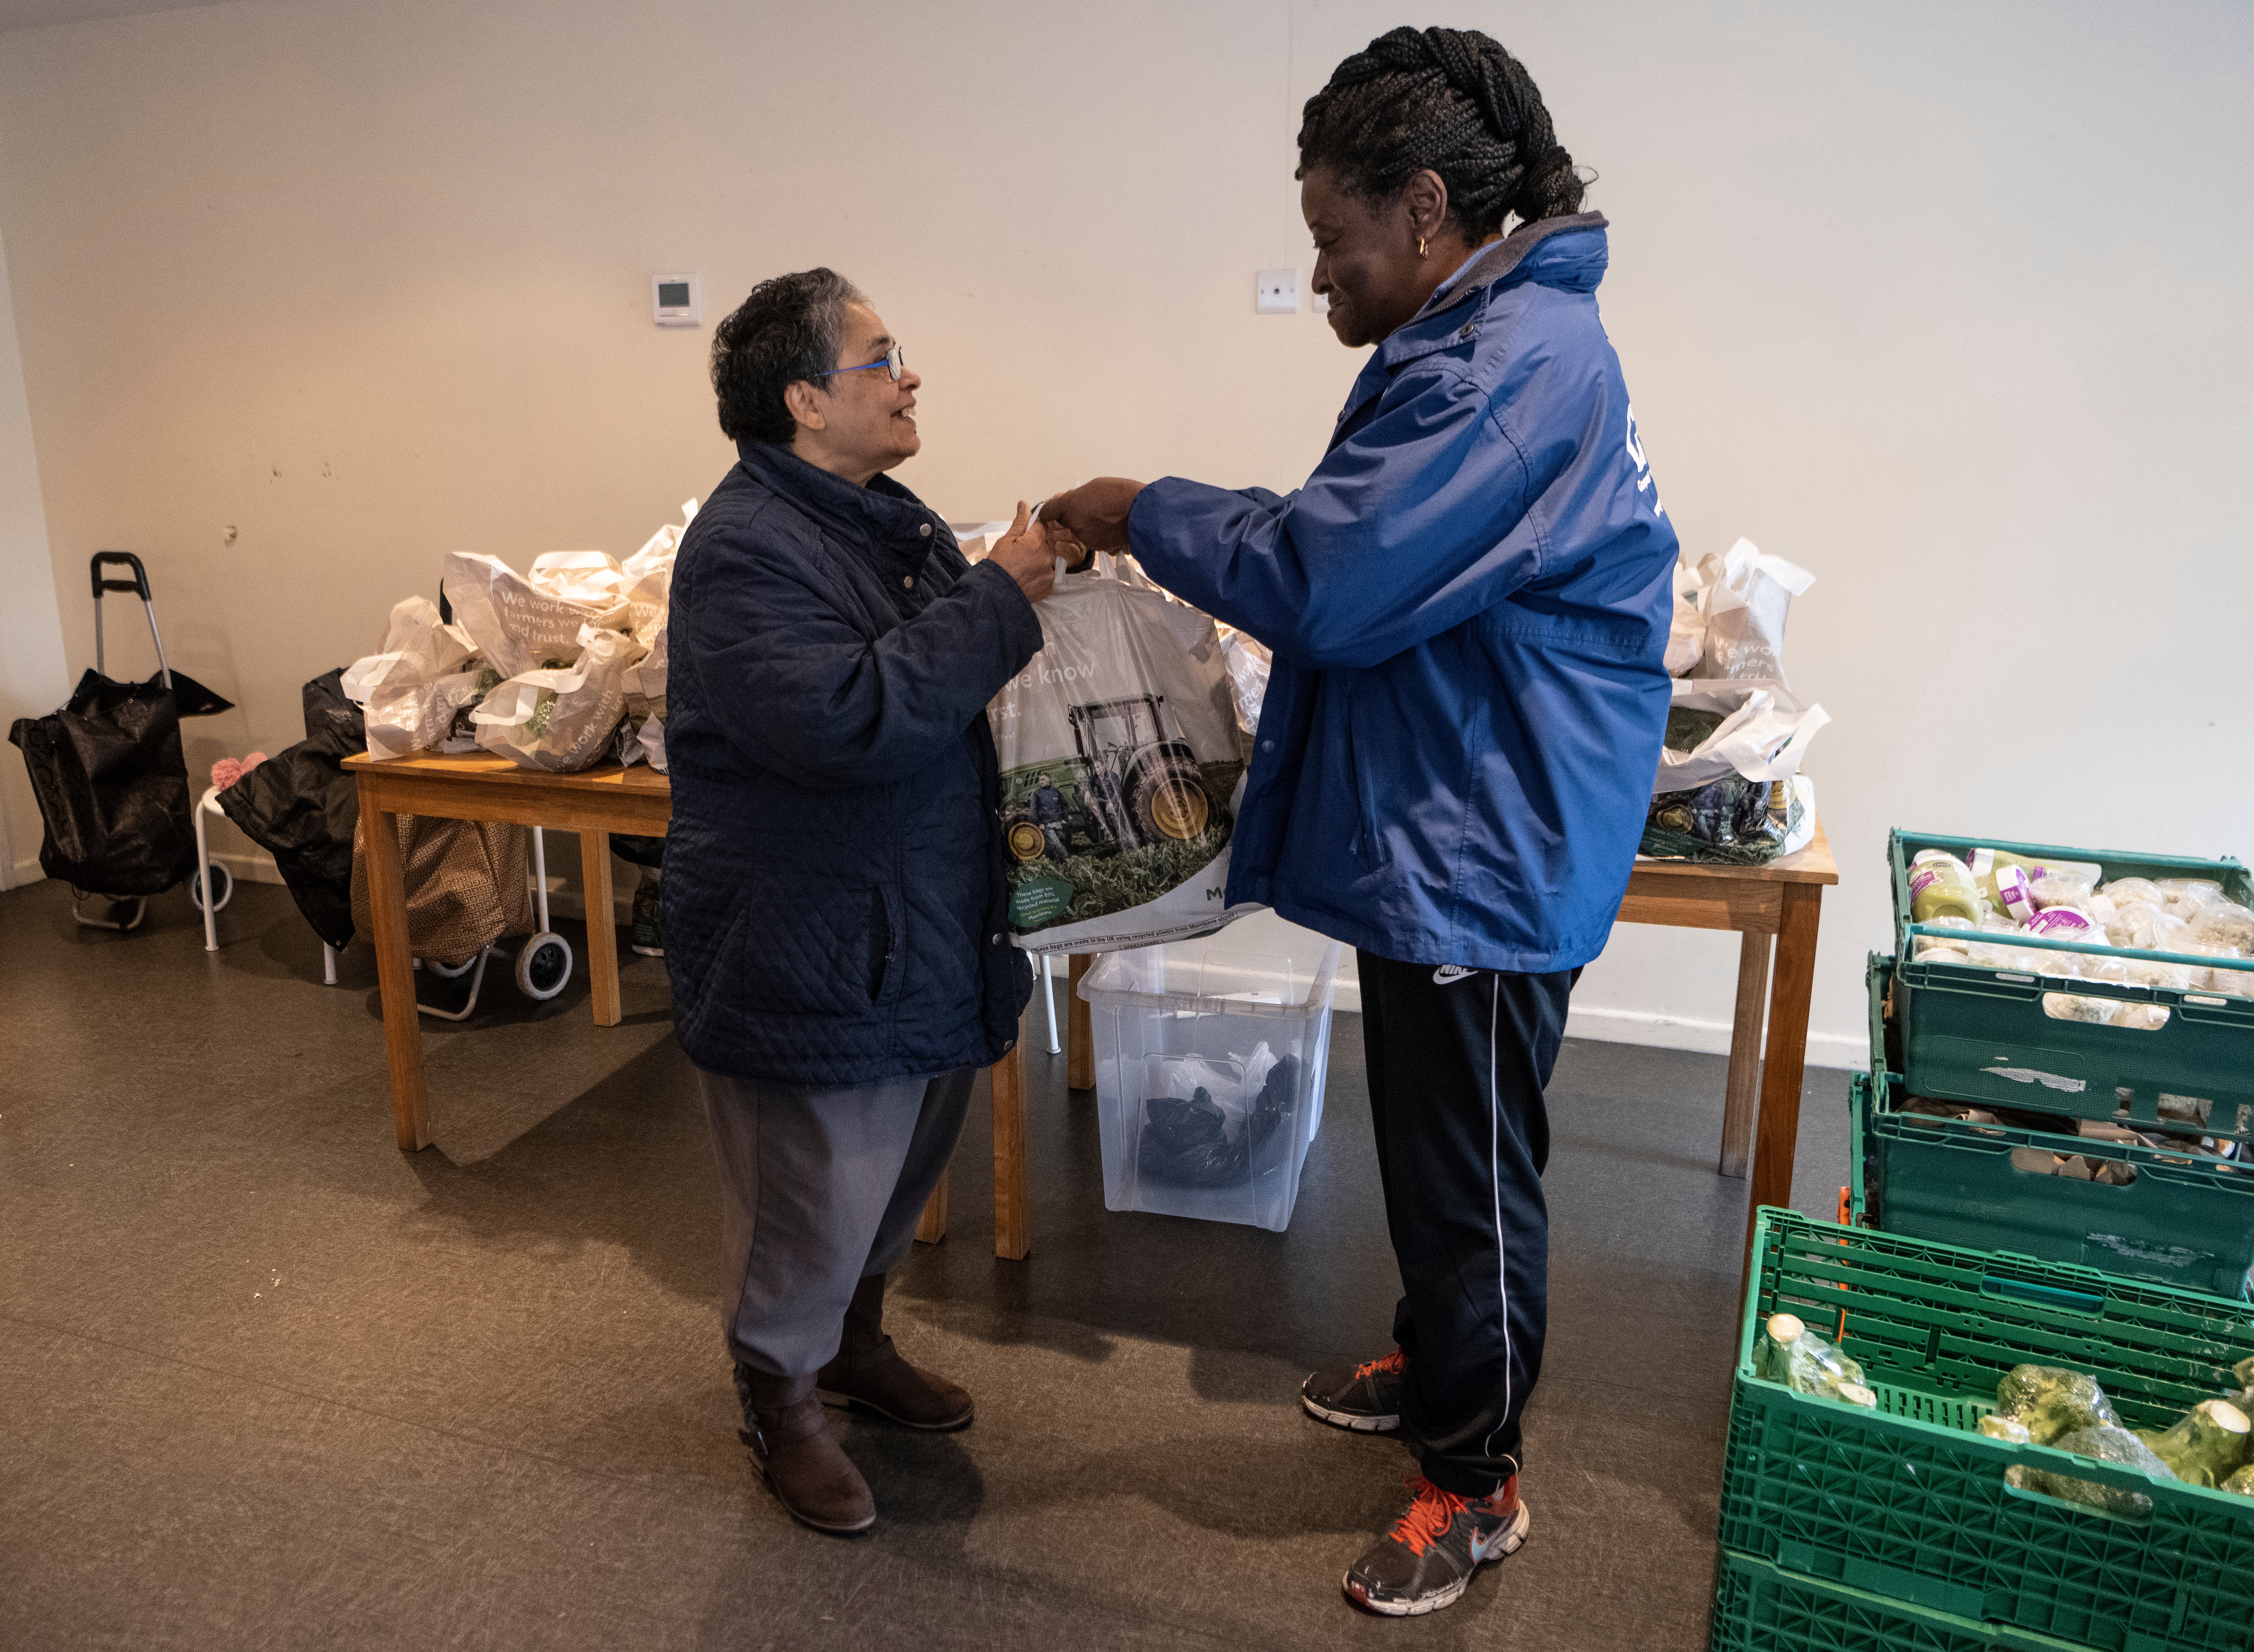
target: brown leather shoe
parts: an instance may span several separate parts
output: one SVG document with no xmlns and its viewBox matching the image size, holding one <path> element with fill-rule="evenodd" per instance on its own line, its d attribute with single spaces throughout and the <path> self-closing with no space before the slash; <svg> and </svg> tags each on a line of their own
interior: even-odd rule
<svg viewBox="0 0 2254 1652">
<path fill-rule="evenodd" d="M 881 1311 L 886 1277 L 874 1274 L 861 1280 L 849 1306 L 839 1354 L 815 1378 L 821 1401 L 836 1406 L 858 1405 L 906 1427 L 927 1432 L 948 1432 L 968 1426 L 975 1412 L 970 1396 L 961 1387 L 907 1363 L 881 1327 Z"/>
<path fill-rule="evenodd" d="M 828 1533 L 852 1533 L 867 1530 L 877 1517 L 873 1497 L 864 1480 L 830 1433 L 812 1377 L 785 1378 L 766 1376 L 738 1363 L 736 1368 L 737 1386 L 749 1426 L 739 1434 L 786 1510 L 802 1523 Z"/>
</svg>

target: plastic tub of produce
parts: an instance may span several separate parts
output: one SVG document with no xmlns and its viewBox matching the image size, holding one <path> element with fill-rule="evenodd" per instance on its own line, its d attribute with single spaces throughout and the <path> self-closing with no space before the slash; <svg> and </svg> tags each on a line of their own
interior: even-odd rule
<svg viewBox="0 0 2254 1652">
<path fill-rule="evenodd" d="M 1982 846 L 2032 860 L 2096 864 L 2106 878 L 2212 880 L 2236 906 L 2254 906 L 2254 881 L 2237 859 L 2194 859 L 1896 831 L 1890 837 L 1902 1067 L 1914 1094 L 2159 1127 L 2166 1113 L 2194 1110 L 2207 1135 L 2254 1139 L 2254 961 L 2019 935 L 1978 938 L 2014 955 L 2009 968 L 1918 956 L 1934 942 L 1964 942 L 1964 931 L 1913 922 L 1909 867 L 1916 852 L 1932 848 L 1962 855 Z M 2190 972 L 2194 986 L 2084 978 L 2106 960 L 2145 976 Z M 2209 984 L 2219 970 L 2230 984 L 2224 991 Z M 2040 968 L 2038 959 L 2060 958 L 2056 970 Z"/>
<path fill-rule="evenodd" d="M 1107 1208 L 1242 1223 L 1281 1232 L 1295 1204 L 1303 1160 L 1319 1127 L 1340 944 L 1318 942 L 1314 956 L 1237 950 L 1217 939 L 1110 953 L 1082 980 L 1080 994 L 1089 1004 Z"/>
<path fill-rule="evenodd" d="M 1722 1546 L 1798 1576 L 1962 1618 L 2122 1652 L 2244 1652 L 2254 1639 L 2254 1498 L 2146 1475 L 2117 1464 L 1979 1434 L 2000 1378 L 2022 1362 L 2066 1368 L 2096 1377 L 2124 1425 L 2167 1429 L 2195 1405 L 2236 1390 L 2233 1365 L 2254 1354 L 2254 1306 L 2078 1268 L 1814 1221 L 1767 1207 L 1758 1213 L 1726 1448 L 1718 1531 Z M 1754 1345 L 1768 1315 L 1792 1312 L 1861 1364 L 1877 1410 L 1806 1395 L 1754 1376 Z M 2006 1482 L 2015 1466 L 2127 1491 L 2138 1511 L 2112 1514 Z M 1875 1647 L 1904 1643 L 1849 1639 L 1813 1644 Z"/>
<path fill-rule="evenodd" d="M 1850 1209 L 1857 1225 L 1980 1249 L 2001 1250 L 2227 1296 L 2254 1294 L 2254 1167 L 2201 1146 L 2195 1133 L 2179 1146 L 2096 1138 L 2067 1130 L 2034 1128 L 2022 1109 L 2011 1109 L 1993 1123 L 1960 1121 L 1905 1110 L 1912 1094 L 1903 1078 L 1885 1069 L 1886 1051 L 1898 1048 L 1884 1009 L 1893 960 L 1874 954 L 1868 963 L 1874 1072 L 1850 1080 Z"/>
</svg>

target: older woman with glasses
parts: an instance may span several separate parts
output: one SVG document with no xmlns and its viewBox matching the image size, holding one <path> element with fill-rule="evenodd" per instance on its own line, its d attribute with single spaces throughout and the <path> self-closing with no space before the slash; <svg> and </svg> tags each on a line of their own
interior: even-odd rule
<svg viewBox="0 0 2254 1652">
<path fill-rule="evenodd" d="M 1102 479 L 1046 503 L 1043 518 L 1096 549 L 1130 549 L 1154 581 L 1271 647 L 1275 658 L 1233 849 L 1228 901 L 1256 901 L 1357 948 L 1377 1157 L 1402 1284 L 1390 1353 L 1309 1376 L 1298 1398 L 1312 1417 L 1349 1430 L 1398 1432 L 1423 1470 L 1408 1512 L 1344 1574 L 1348 1598 L 1384 1614 L 1420 1614 L 1452 1603 L 1480 1563 L 1513 1552 L 1527 1531 L 1520 1419 L 1539 1371 L 1545 1319 L 1544 1096 L 1578 971 L 1603 948 L 1638 843 L 1670 697 L 1662 661 L 1676 550 L 1593 297 L 1608 262 L 1605 217 L 1580 210 L 1582 187 L 1525 67 L 1482 33 L 1396 29 L 1346 61 L 1306 106 L 1298 139 L 1302 211 L 1317 249 L 1312 284 L 1342 344 L 1373 346 L 1314 474 L 1292 494 Z"/>
<path fill-rule="evenodd" d="M 881 1325 L 885 1275 L 902 1256 L 961 1130 L 975 1073 L 1011 1048 L 1031 984 L 1024 956 L 1009 944 L 996 758 L 984 707 L 1043 642 L 1033 605 L 1050 592 L 1054 558 L 1026 508 L 988 560 L 970 566 L 942 519 L 886 473 L 919 452 L 914 374 L 876 311 L 842 277 L 825 268 L 765 281 L 717 330 L 711 363 L 721 425 L 740 455 L 684 535 L 672 580 L 667 729 L 673 796 L 663 910 L 677 1037 L 696 1067 L 722 1176 L 724 1327 L 752 1454 L 787 1510 L 820 1530 L 859 1531 L 876 1518 L 869 1487 L 826 1427 L 822 1402 L 857 1406 L 913 1430 L 960 1429 L 973 1418 L 968 1394 L 902 1359 Z"/>
</svg>

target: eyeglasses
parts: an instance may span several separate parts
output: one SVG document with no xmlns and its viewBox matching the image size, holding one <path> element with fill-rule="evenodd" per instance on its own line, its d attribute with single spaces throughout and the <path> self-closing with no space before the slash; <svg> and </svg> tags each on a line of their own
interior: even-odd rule
<svg viewBox="0 0 2254 1652">
<path fill-rule="evenodd" d="M 888 370 L 891 379 L 896 382 L 901 378 L 905 364 L 903 349 L 897 343 L 878 360 L 848 368 L 835 369 L 815 376 L 819 378 L 882 368 Z"/>
</svg>

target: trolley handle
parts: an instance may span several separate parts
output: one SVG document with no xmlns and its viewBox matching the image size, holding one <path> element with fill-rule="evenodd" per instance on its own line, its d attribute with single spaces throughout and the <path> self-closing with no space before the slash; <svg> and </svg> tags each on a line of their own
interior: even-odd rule
<svg viewBox="0 0 2254 1652">
<path fill-rule="evenodd" d="M 90 568 L 93 595 L 97 604 L 105 591 L 132 592 L 145 603 L 150 601 L 150 591 L 145 570 L 137 554 L 122 551 L 101 551 L 92 556 Z M 132 572 L 132 580 L 107 579 L 102 576 L 105 564 L 127 565 Z"/>
<path fill-rule="evenodd" d="M 168 691 L 173 685 L 157 623 L 148 578 L 140 557 L 128 551 L 103 551 L 94 554 L 90 564 L 96 648 L 96 672 L 107 676 L 102 599 L 105 591 L 136 593 L 144 605 L 162 679 Z M 104 564 L 129 566 L 133 576 L 130 580 L 103 578 Z"/>
</svg>

